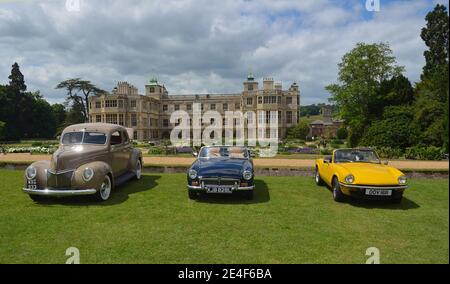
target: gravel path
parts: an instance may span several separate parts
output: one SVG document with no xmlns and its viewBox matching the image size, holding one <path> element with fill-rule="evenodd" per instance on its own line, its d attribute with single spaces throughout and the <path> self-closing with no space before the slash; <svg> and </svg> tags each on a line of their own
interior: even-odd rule
<svg viewBox="0 0 450 284">
<path fill-rule="evenodd" d="M 255 158 L 254 161 L 255 166 L 262 167 L 314 167 L 314 160 L 306 159 L 259 159 Z M 389 165 L 401 169 L 449 169 L 449 161 L 396 161 L 389 161 Z M 144 157 L 144 164 L 165 165 L 190 165 L 194 160 L 194 158 L 186 157 Z M 49 160 L 51 156 L 49 155 L 12 154 L 4 155 L 0 154 L 0 161 L 26 161 Z"/>
</svg>

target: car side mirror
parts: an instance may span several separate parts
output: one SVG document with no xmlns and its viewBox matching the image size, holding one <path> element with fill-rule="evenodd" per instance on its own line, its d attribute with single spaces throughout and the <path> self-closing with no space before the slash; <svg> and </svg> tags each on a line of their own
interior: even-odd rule
<svg viewBox="0 0 450 284">
<path fill-rule="evenodd" d="M 256 154 L 252 151 L 250 151 L 250 157 L 252 158 L 256 157 Z"/>
<path fill-rule="evenodd" d="M 389 164 L 389 160 L 388 162 L 387 160 L 383 162 L 384 165 L 388 165 Z"/>
<path fill-rule="evenodd" d="M 197 152 L 193 152 L 192 154 L 195 158 L 196 156 L 197 158 L 198 154 Z"/>
</svg>

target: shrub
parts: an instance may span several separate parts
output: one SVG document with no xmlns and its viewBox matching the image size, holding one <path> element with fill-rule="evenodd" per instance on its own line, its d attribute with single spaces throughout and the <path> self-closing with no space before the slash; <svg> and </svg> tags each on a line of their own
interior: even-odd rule
<svg viewBox="0 0 450 284">
<path fill-rule="evenodd" d="M 375 149 L 378 154 L 380 158 L 391 159 L 395 159 L 399 158 L 403 156 L 403 152 L 402 150 L 398 148 L 386 147 L 378 147 Z"/>
<path fill-rule="evenodd" d="M 43 143 L 39 141 L 36 141 L 32 142 L 31 146 L 34 147 L 39 147 L 43 146 Z"/>
<path fill-rule="evenodd" d="M 418 160 L 441 160 L 443 156 L 443 151 L 441 148 L 433 146 L 415 146 L 406 149 L 405 158 L 409 159 Z"/>
<path fill-rule="evenodd" d="M 320 150 L 320 154 L 325 155 L 332 155 L 333 149 L 327 148 L 323 148 Z"/>
<path fill-rule="evenodd" d="M 343 140 L 347 139 L 348 135 L 348 131 L 347 131 L 346 127 L 342 127 L 338 129 L 336 134 L 338 139 Z"/>
</svg>

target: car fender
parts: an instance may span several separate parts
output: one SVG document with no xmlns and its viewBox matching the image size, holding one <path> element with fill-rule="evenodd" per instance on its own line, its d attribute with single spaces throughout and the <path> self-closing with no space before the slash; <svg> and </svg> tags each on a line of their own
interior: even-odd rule
<svg viewBox="0 0 450 284">
<path fill-rule="evenodd" d="M 106 175 L 110 175 L 114 186 L 114 177 L 113 172 L 110 166 L 106 163 L 102 161 L 94 161 L 96 162 L 91 162 L 83 165 L 77 168 L 72 179 L 72 187 L 79 189 L 99 189 Z M 87 181 L 83 180 L 83 172 L 86 168 L 90 168 L 94 171 L 94 175 L 91 180 Z"/>
<path fill-rule="evenodd" d="M 36 182 L 37 186 L 41 188 L 45 188 L 47 184 L 47 170 L 50 169 L 50 161 L 37 161 L 29 165 L 35 167 L 37 172 L 36 177 Z M 26 174 L 24 171 L 24 180 L 26 186 L 27 182 Z"/>
<path fill-rule="evenodd" d="M 140 149 L 134 148 L 133 147 L 132 155 L 131 153 L 129 164 L 129 169 L 134 170 L 136 167 L 136 163 L 139 159 L 141 162 L 141 166 L 143 166 L 142 156 L 142 152 Z"/>
</svg>

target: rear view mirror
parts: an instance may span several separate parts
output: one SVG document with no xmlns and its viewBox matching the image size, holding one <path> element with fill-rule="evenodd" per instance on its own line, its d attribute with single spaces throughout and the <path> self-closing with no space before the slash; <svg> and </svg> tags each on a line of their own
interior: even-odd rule
<svg viewBox="0 0 450 284">
<path fill-rule="evenodd" d="M 197 158 L 198 154 L 197 152 L 193 152 L 192 154 L 195 158 L 196 156 Z"/>
</svg>

